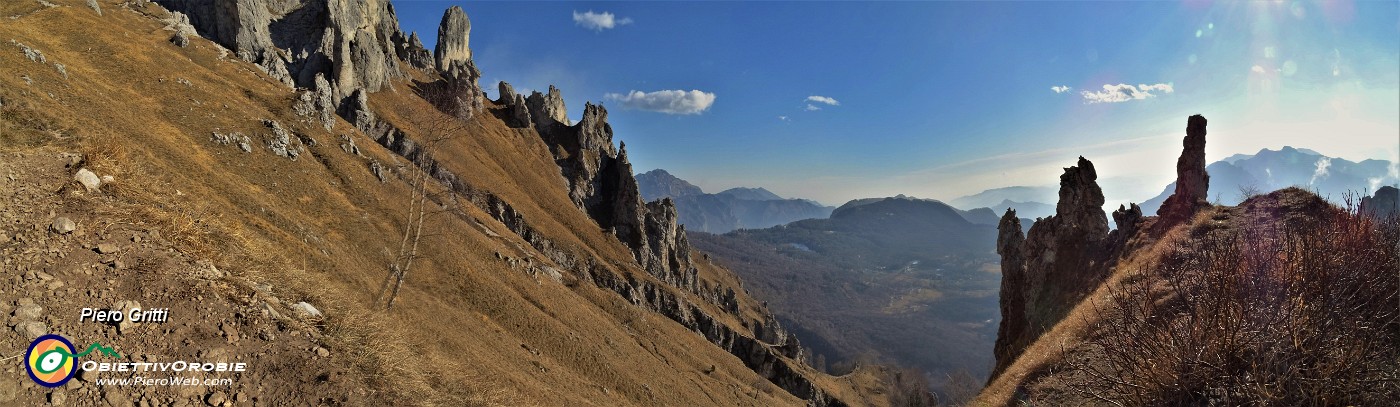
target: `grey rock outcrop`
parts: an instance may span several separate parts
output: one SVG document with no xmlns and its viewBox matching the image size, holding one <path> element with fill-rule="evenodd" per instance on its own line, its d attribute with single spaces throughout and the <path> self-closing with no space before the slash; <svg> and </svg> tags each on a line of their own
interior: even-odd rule
<svg viewBox="0 0 1400 407">
<path fill-rule="evenodd" d="M 1188 117 L 1187 135 L 1183 138 L 1183 151 L 1177 162 L 1177 178 L 1175 189 L 1172 195 L 1166 199 L 1158 211 L 1158 215 L 1171 225 L 1189 219 L 1198 209 L 1209 206 L 1208 198 L 1209 175 L 1206 170 L 1205 143 L 1207 121 L 1201 114 Z"/>
<path fill-rule="evenodd" d="M 470 22 L 460 7 L 453 6 L 445 12 L 438 29 L 438 37 L 434 52 L 435 64 L 442 79 L 428 87 L 424 96 L 442 111 L 463 120 L 469 119 L 484 108 L 484 94 L 478 83 L 481 74 L 472 60 L 469 45 Z"/>
<path fill-rule="evenodd" d="M 452 6 L 446 10 L 438 28 L 438 39 L 434 51 L 435 65 L 438 71 L 447 72 L 453 69 L 455 65 L 464 64 L 472 60 L 469 45 L 471 23 L 465 12 L 459 6 Z"/>
<path fill-rule="evenodd" d="M 273 78 L 290 86 L 317 89 L 316 76 L 322 74 L 331 86 L 330 92 L 336 100 L 345 98 L 360 88 L 373 92 L 388 86 L 391 79 L 402 76 L 398 54 L 399 49 L 413 49 L 408 37 L 401 32 L 393 7 L 387 0 L 157 0 L 163 7 L 186 15 L 197 33 L 231 50 L 241 59 L 256 64 Z M 177 30 L 175 42 L 180 45 L 182 32 Z"/>
<path fill-rule="evenodd" d="M 521 95 L 516 93 L 511 85 L 501 80 L 498 85 L 498 92 L 499 96 L 496 103 L 503 107 L 503 119 L 508 126 L 518 128 L 528 128 L 532 123 L 530 113 L 525 98 Z"/>
<path fill-rule="evenodd" d="M 328 81 L 321 74 L 317 74 L 314 81 L 314 88 L 299 91 L 297 103 L 292 107 L 298 115 L 312 119 L 327 130 L 333 130 L 337 108 L 337 103 L 332 93 L 332 89 Z"/>
<path fill-rule="evenodd" d="M 547 93 L 533 92 L 526 99 L 528 109 L 537 129 L 546 129 L 541 131 L 549 131 L 556 126 L 570 126 L 567 117 L 567 111 L 559 90 L 551 84 Z"/>
<path fill-rule="evenodd" d="M 431 52 L 426 49 L 423 45 L 418 34 L 415 32 L 410 34 L 406 41 L 396 41 L 397 47 L 397 54 L 399 58 L 413 67 L 424 70 L 434 68 L 434 58 Z"/>
<path fill-rule="evenodd" d="M 276 155 L 295 160 L 301 153 L 304 149 L 299 139 L 293 136 L 290 131 L 274 120 L 263 120 L 263 124 L 268 127 L 271 132 L 268 148 Z"/>
</svg>

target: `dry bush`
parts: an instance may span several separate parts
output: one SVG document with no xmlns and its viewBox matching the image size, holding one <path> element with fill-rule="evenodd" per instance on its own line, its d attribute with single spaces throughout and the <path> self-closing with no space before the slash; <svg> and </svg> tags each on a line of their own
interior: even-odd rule
<svg viewBox="0 0 1400 407">
<path fill-rule="evenodd" d="M 893 371 L 890 375 L 889 403 L 891 407 L 929 407 L 939 405 L 938 398 L 931 390 L 927 379 L 923 373 L 916 369 L 907 368 Z"/>
<path fill-rule="evenodd" d="M 1077 354 L 1092 356 L 1071 358 L 1060 367 L 1069 369 L 1064 389 L 1094 403 L 1124 406 L 1235 405 L 1386 405 L 1400 399 L 1400 230 L 1400 219 L 1375 220 L 1358 214 L 1350 203 L 1347 210 L 1328 207 L 1309 222 L 1291 216 L 1287 221 L 1259 222 L 1243 228 L 1197 227 L 1192 238 L 1173 248 L 1156 264 L 1112 292 L 1101 309 L 1099 330 Z"/>
</svg>

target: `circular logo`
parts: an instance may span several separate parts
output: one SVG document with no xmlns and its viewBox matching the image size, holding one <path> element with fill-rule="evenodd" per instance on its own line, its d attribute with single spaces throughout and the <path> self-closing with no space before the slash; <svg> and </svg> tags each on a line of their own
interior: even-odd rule
<svg viewBox="0 0 1400 407">
<path fill-rule="evenodd" d="M 74 346 L 64 337 L 53 334 L 46 334 L 34 340 L 29 347 L 25 357 L 27 370 L 30 376 L 36 383 L 48 387 L 57 387 L 64 384 L 73 377 L 76 371 L 75 367 Z"/>
</svg>

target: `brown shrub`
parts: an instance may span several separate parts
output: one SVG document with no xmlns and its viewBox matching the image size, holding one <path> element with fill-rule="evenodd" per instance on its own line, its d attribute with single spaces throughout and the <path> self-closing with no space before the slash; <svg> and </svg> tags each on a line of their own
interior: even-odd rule
<svg viewBox="0 0 1400 407">
<path fill-rule="evenodd" d="M 893 371 L 889 376 L 890 389 L 889 394 L 889 406 L 894 407 L 930 407 L 939 405 L 938 398 L 930 389 L 927 377 L 920 370 L 907 368 Z"/>
<path fill-rule="evenodd" d="M 1222 227 L 1219 214 L 1204 223 L 1198 219 L 1190 237 L 1168 251 L 1161 260 L 1112 291 L 1103 305 L 1097 332 L 1060 367 L 1068 370 L 1057 387 L 1093 403 L 1127 406 L 1192 405 L 1384 405 L 1400 399 L 1400 237 L 1400 219 L 1375 220 L 1358 214 L 1350 203 L 1347 209 L 1309 207 L 1307 222 L 1296 216 L 1279 216 L 1276 221 L 1247 220 L 1243 227 Z M 1290 215 L 1277 208 L 1266 208 L 1262 216 Z M 1267 198 L 1289 199 L 1276 193 Z"/>
</svg>

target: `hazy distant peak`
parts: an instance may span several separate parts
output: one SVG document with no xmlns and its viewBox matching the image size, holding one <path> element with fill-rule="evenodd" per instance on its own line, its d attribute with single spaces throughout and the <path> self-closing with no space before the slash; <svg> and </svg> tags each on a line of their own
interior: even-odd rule
<svg viewBox="0 0 1400 407">
<path fill-rule="evenodd" d="M 744 200 L 754 200 L 758 201 L 775 200 L 785 199 L 761 187 L 756 188 L 740 187 L 736 187 L 718 193 L 717 195 L 728 195 L 737 199 Z"/>
<path fill-rule="evenodd" d="M 635 176 L 641 194 L 644 200 L 649 201 L 667 197 L 674 198 L 704 194 L 703 189 L 675 176 L 662 169 L 655 169 Z"/>
</svg>

